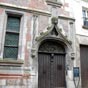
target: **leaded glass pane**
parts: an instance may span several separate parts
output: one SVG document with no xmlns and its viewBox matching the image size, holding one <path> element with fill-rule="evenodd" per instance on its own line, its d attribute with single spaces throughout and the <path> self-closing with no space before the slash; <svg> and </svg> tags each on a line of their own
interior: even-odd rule
<svg viewBox="0 0 88 88">
<path fill-rule="evenodd" d="M 5 47 L 4 50 L 4 58 L 12 58 L 16 59 L 18 54 L 18 48 L 10 47 Z"/>
<path fill-rule="evenodd" d="M 12 31 L 14 31 L 19 32 L 20 26 L 20 21 L 19 17 L 8 17 L 7 26 L 7 30 Z"/>
<path fill-rule="evenodd" d="M 7 45 L 12 46 L 18 46 L 19 38 L 19 34 L 10 33 L 6 33 L 5 42 L 5 46 L 9 46 Z"/>
<path fill-rule="evenodd" d="M 7 26 L 5 40 L 4 51 L 4 55 L 3 53 L 4 58 L 12 58 L 17 59 L 18 54 L 18 50 L 19 36 L 20 22 L 20 18 L 19 17 L 9 16 L 8 15 Z"/>
</svg>

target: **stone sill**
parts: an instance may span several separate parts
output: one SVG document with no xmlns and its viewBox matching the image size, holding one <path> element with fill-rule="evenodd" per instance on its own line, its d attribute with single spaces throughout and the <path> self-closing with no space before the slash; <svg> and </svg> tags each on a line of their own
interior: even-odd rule
<svg viewBox="0 0 88 88">
<path fill-rule="evenodd" d="M 18 60 L 14 60 L 10 59 L 6 60 L 8 59 L 4 59 L 0 60 L 0 65 L 21 65 L 25 62 L 24 61 L 20 59 Z"/>
<path fill-rule="evenodd" d="M 57 2 L 48 0 L 46 0 L 47 4 L 50 5 L 60 7 L 62 6 L 62 3 L 61 2 Z"/>
<path fill-rule="evenodd" d="M 87 29 L 88 29 L 88 26 L 83 25 L 82 28 Z"/>
</svg>

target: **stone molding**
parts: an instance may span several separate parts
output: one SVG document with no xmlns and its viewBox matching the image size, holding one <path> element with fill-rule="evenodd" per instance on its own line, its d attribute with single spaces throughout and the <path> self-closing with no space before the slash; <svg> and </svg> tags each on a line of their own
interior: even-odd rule
<svg viewBox="0 0 88 88">
<path fill-rule="evenodd" d="M 47 4 L 50 5 L 57 7 L 61 7 L 62 5 L 62 3 L 60 2 L 56 2 L 53 0 L 54 1 L 48 0 L 46 0 Z"/>
<path fill-rule="evenodd" d="M 41 10 L 28 7 L 21 6 L 17 6 L 12 4 L 2 3 L 0 1 L 0 7 L 6 7 L 18 10 L 22 10 L 28 12 L 40 15 L 49 16 L 51 16 L 50 12 L 48 11 Z"/>
<path fill-rule="evenodd" d="M 75 18 L 70 17 L 61 15 L 57 17 L 59 18 L 69 20 L 75 21 Z"/>
<path fill-rule="evenodd" d="M 15 66 L 19 66 L 24 64 L 24 61 L 22 60 L 13 60 L 9 59 L 11 60 L 1 59 L 0 61 L 0 65 L 8 65 L 9 66 L 10 65 Z"/>
</svg>

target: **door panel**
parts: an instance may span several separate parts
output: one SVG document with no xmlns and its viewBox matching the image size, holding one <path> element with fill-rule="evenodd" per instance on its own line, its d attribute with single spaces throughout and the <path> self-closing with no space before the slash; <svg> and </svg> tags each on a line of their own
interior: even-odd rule
<svg viewBox="0 0 88 88">
<path fill-rule="evenodd" d="M 38 75 L 39 73 L 38 78 L 38 88 L 51 88 L 50 85 L 50 55 L 48 54 L 39 54 L 39 62 L 38 60 L 39 64 L 38 67 L 39 65 L 38 69 L 39 67 L 38 71 Z"/>
<path fill-rule="evenodd" d="M 39 53 L 39 69 L 38 84 L 38 88 L 65 88 L 65 55 L 60 55 L 54 54 L 53 58 L 50 53 L 48 54 L 41 53 L 40 55 Z"/>
<path fill-rule="evenodd" d="M 65 62 L 64 55 L 54 55 L 53 69 L 52 70 L 53 77 L 52 81 L 53 79 L 53 84 L 54 84 L 53 88 L 65 87 Z"/>
<path fill-rule="evenodd" d="M 81 66 L 81 74 L 82 84 L 82 88 L 88 88 L 88 46 L 85 46 L 81 45 L 80 48 L 80 52 Z"/>
</svg>

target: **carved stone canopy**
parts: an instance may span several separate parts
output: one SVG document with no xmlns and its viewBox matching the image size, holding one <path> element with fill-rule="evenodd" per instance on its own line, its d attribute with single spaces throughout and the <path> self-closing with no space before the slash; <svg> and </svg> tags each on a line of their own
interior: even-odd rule
<svg viewBox="0 0 88 88">
<path fill-rule="evenodd" d="M 71 42 L 66 38 L 67 37 L 63 35 L 61 30 L 58 26 L 58 18 L 54 17 L 51 19 L 52 26 L 51 24 L 50 28 L 49 26 L 46 31 L 41 33 L 40 34 L 36 39 L 38 41 L 40 41 L 44 39 L 50 38 L 53 39 L 51 38 L 57 39 L 63 42 L 67 45 L 67 44 L 71 45 Z"/>
</svg>

